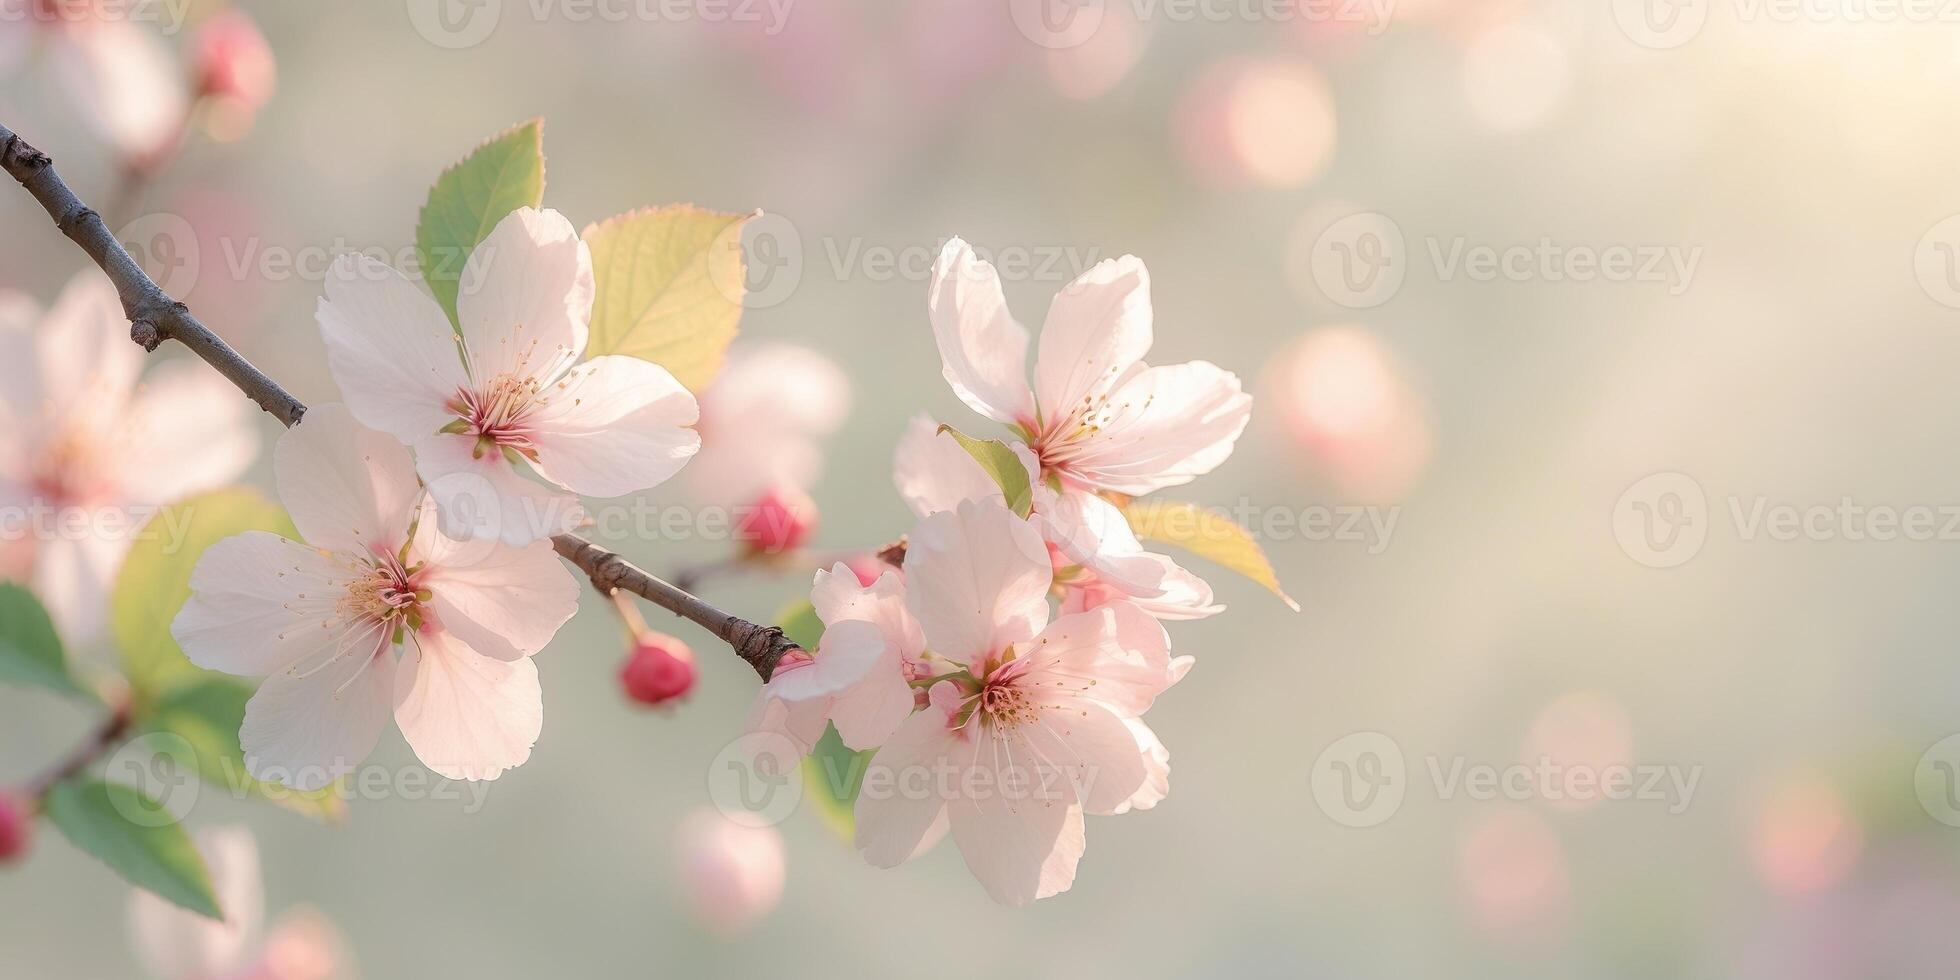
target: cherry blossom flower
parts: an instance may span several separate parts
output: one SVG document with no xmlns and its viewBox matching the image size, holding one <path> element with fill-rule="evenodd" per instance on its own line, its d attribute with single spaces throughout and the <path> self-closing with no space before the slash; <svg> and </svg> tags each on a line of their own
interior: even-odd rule
<svg viewBox="0 0 1960 980">
<path fill-rule="evenodd" d="M 267 678 L 248 705 L 240 737 L 251 775 L 302 790 L 316 789 L 347 773 L 373 750 L 391 713 L 422 763 L 448 778 L 488 780 L 527 760 L 543 723 L 538 675 L 532 660 L 577 609 L 578 585 L 542 540 L 520 548 L 485 541 L 459 542 L 437 533 L 433 502 L 422 493 L 407 449 L 384 434 L 360 426 L 343 406 L 317 406 L 279 441 L 273 458 L 279 494 L 305 544 L 268 532 L 248 532 L 213 544 L 200 559 L 191 577 L 192 594 L 172 624 L 172 633 L 193 663 L 206 669 Z"/>
<path fill-rule="evenodd" d="M 770 913 L 781 900 L 785 881 L 785 849 L 781 834 L 773 826 L 736 823 L 715 810 L 703 808 L 689 813 L 679 824 L 674 843 L 681 881 L 693 915 L 710 930 L 723 935 L 735 935 Z"/>
<path fill-rule="evenodd" d="M 1069 488 L 1137 495 L 1187 482 L 1214 469 L 1229 456 L 1250 415 L 1250 400 L 1236 376 L 1206 361 L 1151 367 L 1142 362 L 1153 341 L 1148 275 L 1142 261 L 1131 255 L 1101 262 L 1055 295 L 1043 327 L 1031 386 L 1025 369 L 1029 334 L 1008 312 L 996 270 L 956 237 L 945 245 L 934 267 L 929 311 L 946 379 L 960 399 L 977 412 L 1015 428 L 1036 460 L 1042 481 Z"/>
<path fill-rule="evenodd" d="M 1121 511 L 1100 496 L 1077 489 L 1056 490 L 1044 485 L 1034 487 L 1033 519 L 1048 544 L 1055 573 L 1055 585 L 1063 594 L 1063 612 L 1082 612 L 1117 600 L 1128 601 L 1161 620 L 1201 619 L 1222 611 L 1208 583 L 1164 555 L 1144 550 Z M 999 487 L 957 442 L 940 433 L 931 418 L 919 415 L 908 426 L 894 455 L 894 483 L 917 516 L 955 509 L 963 499 L 982 499 L 1005 503 Z M 1025 447 L 1017 447 L 1032 480 L 1036 464 Z"/>
<path fill-rule="evenodd" d="M 205 828 L 194 837 L 225 919 L 216 921 L 179 908 L 143 889 L 133 890 L 128 911 L 133 947 L 147 972 L 160 980 L 331 980 L 352 975 L 350 959 L 338 929 L 318 912 L 304 907 L 287 912 L 267 933 L 262 929 L 266 912 L 258 849 L 249 831 L 240 826 Z"/>
<path fill-rule="evenodd" d="M 918 624 L 906 606 L 903 579 L 897 569 L 888 569 L 868 587 L 844 562 L 816 573 L 810 599 L 825 629 L 815 654 L 785 658 L 756 696 L 749 718 L 750 731 L 770 731 L 785 737 L 806 755 L 824 733 L 826 723 L 834 723 L 843 742 L 854 750 L 881 745 L 913 711 L 916 701 L 911 681 L 931 677 L 934 667 Z"/>
<path fill-rule="evenodd" d="M 906 600 L 933 655 L 965 669 L 931 685 L 927 708 L 910 716 L 882 746 L 867 769 L 856 807 L 857 844 L 872 864 L 890 868 L 911 857 L 943 816 L 969 868 L 996 901 L 1018 906 L 1068 889 L 1084 848 L 1084 814 L 1112 814 L 1154 805 L 1167 790 L 1168 755 L 1140 717 L 1189 667 L 1189 658 L 1171 659 L 1162 626 L 1129 603 L 1116 603 L 1049 621 L 1050 564 L 1045 544 L 1032 525 L 995 503 L 970 500 L 921 520 L 910 537 L 906 563 Z"/>
<path fill-rule="evenodd" d="M 22 295 L 0 291 L 0 515 L 0 538 L 32 544 L 31 583 L 70 644 L 87 644 L 101 635 L 108 591 L 140 524 L 157 505 L 229 483 L 246 469 L 258 452 L 251 407 L 222 377 L 191 361 L 171 360 L 140 378 L 145 353 L 128 339 L 128 321 L 107 278 L 92 269 L 73 278 L 44 316 Z"/>
<path fill-rule="evenodd" d="M 612 498 L 652 488 L 675 474 L 699 448 L 697 401 L 665 368 L 639 358 L 612 354 L 583 361 L 594 288 L 589 249 L 561 213 L 526 207 L 505 216 L 476 249 L 462 273 L 457 307 L 460 341 L 440 307 L 405 277 L 370 257 L 344 256 L 333 266 L 318 313 L 332 371 L 356 419 L 414 446 L 419 471 L 437 504 L 443 532 L 453 538 L 491 538 L 516 547 L 574 527 L 583 518 L 575 494 Z M 552 486 L 546 487 L 519 474 L 520 459 Z"/>
<path fill-rule="evenodd" d="M 723 370 L 701 394 L 702 449 L 687 466 L 685 481 L 691 493 L 701 500 L 733 505 L 751 504 L 779 486 L 807 492 L 814 486 L 823 468 L 823 440 L 837 431 L 849 413 L 852 392 L 847 376 L 835 362 L 818 352 L 794 344 L 773 342 L 734 347 Z"/>
<path fill-rule="evenodd" d="M 10 71 L 28 49 L 41 47 L 62 92 L 72 99 L 76 115 L 127 162 L 143 164 L 169 148 L 180 133 L 190 105 L 176 60 L 158 32 L 132 17 L 111 15 L 97 10 L 94 4 L 59 0 L 0 0 L 0 71 Z"/>
</svg>

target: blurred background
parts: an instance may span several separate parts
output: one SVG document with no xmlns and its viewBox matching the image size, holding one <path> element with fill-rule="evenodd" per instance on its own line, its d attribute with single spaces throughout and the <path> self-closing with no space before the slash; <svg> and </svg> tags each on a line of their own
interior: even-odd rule
<svg viewBox="0 0 1960 980">
<path fill-rule="evenodd" d="M 1135 252 L 1153 273 L 1157 363 L 1212 359 L 1256 391 L 1254 420 L 1227 465 L 1175 495 L 1233 509 L 1254 526 L 1302 612 L 1196 559 L 1229 611 L 1170 631 L 1199 666 L 1149 717 L 1175 759 L 1170 799 L 1150 812 L 1096 819 L 1074 889 L 1023 911 L 994 906 L 947 846 L 896 871 L 873 870 L 807 804 L 786 822 L 781 904 L 742 931 L 714 927 L 692 907 L 676 834 L 706 799 L 709 762 L 740 733 L 756 678 L 697 629 L 648 614 L 696 649 L 701 678 L 684 704 L 650 711 L 620 693 L 621 631 L 596 596 L 541 656 L 547 725 L 531 761 L 473 798 L 357 800 L 341 829 L 206 792 L 191 824 L 247 823 L 258 836 L 271 909 L 308 903 L 336 922 L 365 977 L 675 974 L 994 976 L 1032 971 L 1092 976 L 1937 977 L 1960 966 L 1960 741 L 1960 694 L 1949 650 L 1960 583 L 1960 417 L 1949 376 L 1960 359 L 1960 10 L 1877 0 L 1215 0 L 587 3 L 568 0 L 244 5 L 271 44 L 278 84 L 258 113 L 211 114 L 129 206 L 125 237 L 204 320 L 309 403 L 336 399 L 313 316 L 320 276 L 263 257 L 406 249 L 433 176 L 493 132 L 543 116 L 550 205 L 580 224 L 670 201 L 748 212 L 751 300 L 735 350 L 770 339 L 811 347 L 840 364 L 854 395 L 814 486 L 820 552 L 875 548 L 911 524 L 890 480 L 892 445 L 915 412 L 980 428 L 942 382 L 924 305 L 931 257 L 955 233 L 997 258 L 1016 317 L 1037 326 L 1051 294 L 1098 259 Z M 13 977 L 125 977 L 138 970 L 121 922 L 129 888 L 51 833 L 0 880 L 0 972 Z M 108 201 L 123 182 L 117 140 L 35 17 L 0 20 L 0 120 L 49 153 L 84 198 Z M 0 194 L 0 283 L 47 301 L 85 262 L 19 192 Z M 0 784 L 40 771 L 93 724 L 83 707 L 0 689 Z M 813 563 L 702 584 L 724 608 L 763 619 L 806 590 Z M 657 572 L 721 559 L 725 543 L 620 538 L 606 542 Z M 175 58 L 216 5 L 191 3 L 139 24 Z M 394 771 L 415 763 L 393 732 L 370 763 Z M 689 502 L 685 479 L 646 496 L 660 505 Z"/>
</svg>

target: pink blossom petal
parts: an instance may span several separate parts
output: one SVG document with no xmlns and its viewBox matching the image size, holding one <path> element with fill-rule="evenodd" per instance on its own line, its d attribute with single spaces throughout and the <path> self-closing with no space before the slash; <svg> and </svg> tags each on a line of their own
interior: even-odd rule
<svg viewBox="0 0 1960 980">
<path fill-rule="evenodd" d="M 1087 409 L 1093 400 L 1113 389 L 1148 352 L 1154 339 L 1148 273 L 1140 259 L 1128 255 L 1100 262 L 1054 295 L 1041 333 L 1035 369 L 1035 390 L 1045 423 L 1050 426 Z"/>
<path fill-rule="evenodd" d="M 249 774 L 262 781 L 275 782 L 303 792 L 319 789 L 351 771 L 371 753 L 388 721 L 391 694 L 398 668 L 386 649 L 390 638 L 383 630 L 367 630 L 341 639 L 345 653 L 322 670 L 313 665 L 270 675 L 249 702 L 239 735 Z"/>
<path fill-rule="evenodd" d="M 967 500 L 954 511 L 937 512 L 921 521 L 910 535 L 906 563 L 906 600 L 933 652 L 959 663 L 974 663 L 1001 652 L 1008 644 L 1027 641 L 1046 624 L 1049 612 L 1046 598 L 1053 574 L 1045 545 L 1034 527 L 1001 505 Z"/>
<path fill-rule="evenodd" d="M 435 300 L 399 273 L 371 257 L 344 254 L 332 264 L 316 314 L 328 355 L 328 366 L 351 411 L 365 425 L 388 433 L 406 443 L 437 432 L 457 414 L 446 405 L 469 383 L 449 320 Z"/>
<path fill-rule="evenodd" d="M 569 220 L 556 210 L 522 207 L 505 216 L 474 249 L 463 267 L 458 285 L 457 317 L 470 358 L 472 377 L 481 385 L 501 375 L 549 381 L 584 352 L 595 291 L 590 252 Z"/>
<path fill-rule="evenodd" d="M 417 632 L 406 647 L 394 691 L 394 716 L 410 746 L 426 767 L 450 779 L 491 780 L 528 760 L 542 727 L 542 701 L 536 666 L 528 657 L 506 662 L 479 654 L 452 634 L 439 629 Z"/>
<path fill-rule="evenodd" d="M 997 272 L 991 264 L 978 258 L 965 242 L 956 237 L 945 244 L 935 264 L 929 300 L 929 312 L 941 358 L 945 378 L 961 401 L 985 416 L 1007 424 L 1034 420 L 1034 396 L 1026 380 L 1027 331 L 1008 312 Z"/>
<path fill-rule="evenodd" d="M 531 421 L 538 454 L 537 469 L 546 479 L 580 494 L 599 497 L 622 496 L 655 487 L 674 475 L 701 447 L 701 437 L 692 427 L 700 417 L 696 400 L 664 367 L 635 357 L 611 354 L 581 364 L 545 393 L 546 400 Z"/>
<path fill-rule="evenodd" d="M 312 407 L 299 423 L 281 436 L 274 450 L 274 470 L 282 501 L 304 540 L 314 546 L 350 555 L 393 554 L 405 543 L 421 492 L 413 461 L 406 447 L 388 435 L 361 425 L 344 405 L 330 404 Z"/>
</svg>

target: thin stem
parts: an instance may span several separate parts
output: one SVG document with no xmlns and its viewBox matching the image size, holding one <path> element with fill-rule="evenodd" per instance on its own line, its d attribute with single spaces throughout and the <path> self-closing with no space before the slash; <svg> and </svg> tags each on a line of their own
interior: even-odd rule
<svg viewBox="0 0 1960 980">
<path fill-rule="evenodd" d="M 25 797 L 38 805 L 53 786 L 83 771 L 118 741 L 129 728 L 130 720 L 129 705 L 125 697 L 112 704 L 110 714 L 89 737 L 47 771 L 28 783 Z"/>
<path fill-rule="evenodd" d="M 56 173 L 52 160 L 0 124 L 0 168 L 17 180 L 42 206 L 65 236 L 75 242 L 111 279 L 130 324 L 132 340 L 152 352 L 166 339 L 182 343 L 222 374 L 265 411 L 290 428 L 302 419 L 307 407 L 222 340 L 193 315 L 186 306 L 168 295 L 149 277 L 111 233 L 98 213 L 83 203 Z M 587 574 L 603 595 L 616 588 L 631 592 L 708 630 L 725 641 L 766 680 L 784 653 L 797 648 L 776 627 L 758 625 L 726 613 L 688 592 L 647 573 L 609 551 L 573 534 L 553 538 L 558 553 Z"/>
</svg>

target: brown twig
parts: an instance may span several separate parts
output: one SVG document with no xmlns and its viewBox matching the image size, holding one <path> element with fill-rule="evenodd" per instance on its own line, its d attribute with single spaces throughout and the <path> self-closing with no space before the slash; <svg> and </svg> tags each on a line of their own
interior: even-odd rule
<svg viewBox="0 0 1960 980">
<path fill-rule="evenodd" d="M 111 713 L 93 732 L 88 738 L 52 767 L 27 785 L 25 796 L 37 805 L 53 786 L 81 772 L 99 758 L 127 732 L 131 721 L 129 705 L 126 698 L 111 705 Z"/>
<path fill-rule="evenodd" d="M 153 352 L 165 339 L 178 341 L 209 363 L 264 410 L 289 427 L 299 422 L 307 407 L 243 357 L 196 318 L 185 305 L 166 294 L 115 239 L 99 215 L 83 203 L 56 174 L 52 160 L 0 124 L 0 168 L 17 180 L 43 207 L 62 232 L 73 241 L 111 278 L 131 327 L 132 340 Z M 725 641 L 767 681 L 783 654 L 796 648 L 777 627 L 757 625 L 727 613 L 689 593 L 643 571 L 617 555 L 573 534 L 553 538 L 558 553 L 583 571 L 605 595 L 615 588 L 631 592 L 704 628 Z"/>
</svg>

